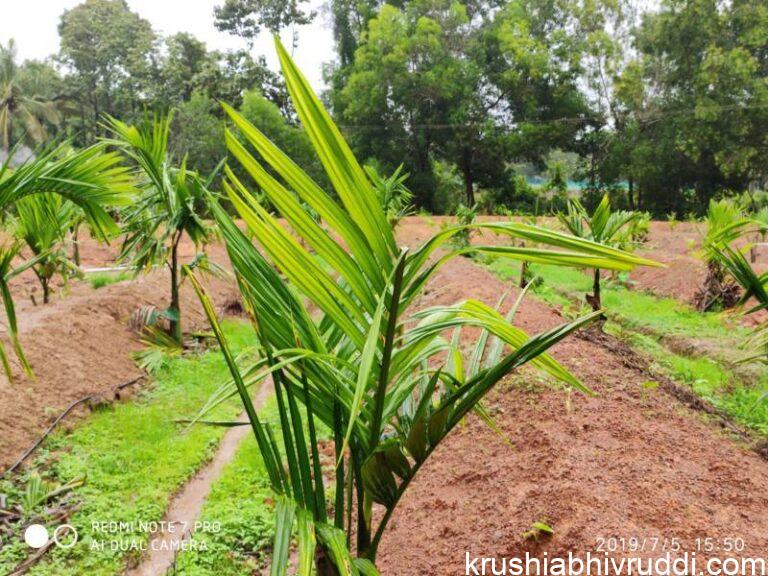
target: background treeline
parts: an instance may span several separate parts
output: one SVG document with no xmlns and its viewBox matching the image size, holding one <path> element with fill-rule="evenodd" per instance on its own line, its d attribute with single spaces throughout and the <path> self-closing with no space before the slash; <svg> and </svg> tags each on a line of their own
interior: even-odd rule
<svg viewBox="0 0 768 576">
<path fill-rule="evenodd" d="M 763 202 L 768 146 L 768 4 L 746 0 L 665 0 L 650 10 L 638 0 L 416 0 L 382 3 L 372 0 L 330 0 L 323 13 L 333 27 L 336 57 L 326 68 L 326 100 L 357 154 L 384 176 L 392 173 L 403 163 L 416 206 L 439 213 L 453 213 L 460 204 L 478 205 L 482 210 L 540 212 L 564 208 L 567 196 L 579 190 L 588 206 L 608 190 L 616 206 L 662 213 L 703 214 L 711 198 L 748 191 L 756 204 Z M 33 146 L 53 137 L 69 137 L 75 146 L 87 145 L 104 135 L 104 115 L 131 121 L 148 112 L 175 109 L 171 152 L 204 174 L 211 171 L 225 155 L 220 99 L 235 106 L 321 181 L 321 170 L 291 110 L 281 81 L 253 51 L 213 52 L 189 33 L 162 37 L 122 0 L 88 0 L 63 14 L 60 22 L 61 50 L 48 61 L 17 63 L 12 43 L 0 52 L 0 129 L 5 150 L 24 137 Z M 297 0 L 226 0 L 213 14 L 217 27 L 252 41 L 259 33 L 304 24 L 319 16 Z"/>
</svg>

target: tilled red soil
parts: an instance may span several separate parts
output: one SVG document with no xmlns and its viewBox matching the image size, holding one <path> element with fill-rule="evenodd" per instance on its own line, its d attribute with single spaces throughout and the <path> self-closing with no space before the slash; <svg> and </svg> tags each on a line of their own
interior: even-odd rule
<svg viewBox="0 0 768 576">
<path fill-rule="evenodd" d="M 659 295 L 676 298 L 685 302 L 691 302 L 706 276 L 706 266 L 698 255 L 702 236 L 705 231 L 705 224 L 679 223 L 673 227 L 667 222 L 652 222 L 648 242 L 639 250 L 640 254 L 665 264 L 668 268 L 639 268 L 633 271 L 630 276 L 636 287 L 647 290 Z M 768 261 L 768 250 L 764 250 L 763 260 Z"/>
<path fill-rule="evenodd" d="M 128 325 L 131 313 L 142 305 L 153 305 L 160 309 L 167 307 L 169 300 L 169 278 L 166 269 L 159 269 L 132 282 L 122 282 L 94 290 L 87 281 L 73 282 L 70 294 L 56 294 L 50 304 L 34 306 L 28 296 L 38 290 L 29 274 L 14 285 L 22 344 L 35 373 L 35 379 L 27 378 L 21 371 L 13 356 L 15 377 L 10 383 L 4 373 L 0 374 L 0 470 L 5 469 L 29 447 L 55 418 L 74 401 L 92 394 L 103 395 L 106 401 L 113 400 L 115 386 L 142 374 L 130 357 L 131 352 L 140 349 L 141 345 Z M 192 287 L 185 284 L 182 288 L 182 321 L 185 329 L 207 326 Z M 83 266 L 88 267 L 111 265 L 115 250 L 87 240 L 83 247 Z M 236 296 L 236 290 L 227 282 L 213 279 L 206 282 L 218 304 L 222 304 Z M 212 247 L 211 258 L 220 263 L 227 262 L 222 247 Z M 193 258 L 192 246 L 184 246 L 184 262 Z"/>
<path fill-rule="evenodd" d="M 400 505 L 380 548 L 379 564 L 385 576 L 466 574 L 465 554 L 503 558 L 525 555 L 526 550 L 541 557 L 596 551 L 599 538 L 660 538 L 656 551 L 650 550 L 651 539 L 639 556 L 659 557 L 665 540 L 669 547 L 677 537 L 683 550 L 695 552 L 695 538 L 743 538 L 748 546 L 742 555 L 768 552 L 768 462 L 723 435 L 719 429 L 663 392 L 642 387 L 648 375 L 625 367 L 620 358 L 599 345 L 572 336 L 554 349 L 554 355 L 600 396 L 592 398 L 574 394 L 570 410 L 564 393 L 539 386 L 521 385 L 518 377 L 499 385 L 487 402 L 513 446 L 509 446 L 474 417 L 445 441 L 418 475 Z M 492 305 L 509 286 L 468 259 L 459 258 L 449 262 L 433 280 L 421 306 L 461 301 L 468 294 Z M 518 313 L 517 324 L 533 334 L 565 322 L 556 312 L 529 298 Z M 522 538 L 534 522 L 545 522 L 555 529 L 554 536 L 536 541 Z M 410 244 L 432 232 L 424 225 L 410 223 L 401 230 L 401 241 Z"/>
<path fill-rule="evenodd" d="M 490 409 L 514 446 L 507 444 L 472 417 L 446 440 L 420 473 L 403 500 L 382 543 L 379 562 L 385 576 L 465 574 L 465 554 L 507 557 L 530 551 L 550 555 L 594 550 L 599 537 L 640 537 L 681 540 L 683 548 L 692 551 L 694 537 L 744 538 L 752 555 L 768 551 L 768 464 L 664 392 L 643 387 L 648 375 L 625 367 L 620 357 L 597 344 L 573 336 L 556 347 L 553 354 L 600 395 L 594 399 L 575 394 L 569 409 L 564 393 L 537 384 L 530 374 L 501 383 L 488 399 Z M 37 382 L 21 379 L 11 384 L 0 381 L 0 463 L 7 464 L 22 451 L 67 404 L 87 394 L 108 390 L 139 373 L 126 354 L 139 346 L 127 326 L 128 315 L 141 304 L 150 303 L 163 308 L 167 303 L 167 278 L 161 270 L 133 283 L 117 284 L 94 291 L 86 284 L 76 285 L 71 294 L 44 307 L 20 304 L 22 338 L 38 378 Z M 459 258 L 448 263 L 432 281 L 420 306 L 453 303 L 471 295 L 492 305 L 509 287 L 467 258 Z M 565 321 L 544 305 L 529 298 L 522 307 L 516 322 L 533 334 Z M 412 245 L 437 231 L 418 216 L 402 223 L 400 241 Z M 183 307 L 187 326 L 202 324 L 194 298 L 185 287 Z M 556 530 L 551 538 L 524 541 L 522 534 L 540 520 Z M 212 291 L 219 306 L 234 292 L 227 283 L 213 282 Z M 95 266 L 109 255 L 95 249 L 86 262 Z M 213 249 L 213 259 L 223 262 L 221 247 Z"/>
</svg>

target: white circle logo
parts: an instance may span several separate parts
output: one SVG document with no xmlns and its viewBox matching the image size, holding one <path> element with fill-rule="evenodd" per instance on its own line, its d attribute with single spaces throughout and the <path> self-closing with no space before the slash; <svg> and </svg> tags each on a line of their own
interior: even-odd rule
<svg viewBox="0 0 768 576">
<path fill-rule="evenodd" d="M 53 535 L 53 539 L 58 547 L 66 549 L 72 548 L 78 542 L 78 534 L 75 528 L 69 524 L 64 524 L 57 527 Z"/>
<path fill-rule="evenodd" d="M 45 526 L 38 524 L 30 524 L 25 531 L 24 536 L 25 543 L 32 548 L 38 549 L 43 547 L 49 542 L 49 535 Z"/>
</svg>

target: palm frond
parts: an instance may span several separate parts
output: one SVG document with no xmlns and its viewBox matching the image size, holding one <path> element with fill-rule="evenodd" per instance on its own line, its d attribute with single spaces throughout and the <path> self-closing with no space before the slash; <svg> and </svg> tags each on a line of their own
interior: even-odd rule
<svg viewBox="0 0 768 576">
<path fill-rule="evenodd" d="M 208 411 L 235 394 L 241 398 L 270 473 L 273 488 L 286 498 L 280 505 L 272 574 L 284 574 L 286 538 L 298 523 L 303 571 L 314 547 L 315 563 L 330 563 L 339 574 L 374 574 L 377 545 L 399 500 L 425 460 L 459 422 L 473 409 L 493 427 L 481 404 L 482 398 L 506 375 L 529 361 L 573 388 L 587 391 L 578 380 L 546 353 L 555 343 L 598 317 L 594 314 L 531 337 L 495 309 L 473 300 L 411 314 L 409 309 L 442 264 L 468 250 L 492 252 L 504 257 L 573 266 L 595 266 L 622 270 L 653 262 L 590 240 L 519 223 L 473 223 L 445 229 L 411 252 L 399 249 L 373 185 L 291 58 L 277 40 L 277 49 L 287 86 L 299 118 L 331 181 L 335 195 L 323 190 L 269 140 L 232 108 L 224 107 L 233 124 L 258 154 L 254 157 L 232 131 L 227 136 L 228 149 L 289 224 L 289 230 L 258 203 L 257 195 L 229 169 L 225 169 L 224 191 L 247 228 L 246 234 L 214 199 L 210 209 L 220 229 L 246 309 L 256 326 L 258 357 L 237 359 L 231 354 L 211 302 L 191 272 L 189 276 L 200 297 L 230 369 L 231 381 L 223 384 L 196 419 L 201 420 Z M 325 490 L 317 468 L 316 440 L 311 432 L 317 419 L 333 430 L 337 467 L 333 522 L 326 518 Z M 274 439 L 250 403 L 249 388 L 271 376 L 275 384 L 286 470 Z M 485 229 L 535 243 L 538 248 L 474 247 L 451 249 L 449 240 L 466 229 Z M 482 350 L 461 358 L 460 331 L 463 326 L 475 326 L 485 335 Z M 351 556 L 346 541 L 354 521 L 357 558 Z M 371 513 L 374 502 L 384 506 L 384 515 L 375 527 Z M 346 486 L 356 495 L 356 503 L 344 496 Z M 454 338 L 447 342 L 443 334 L 453 332 Z"/>
<path fill-rule="evenodd" d="M 27 196 L 44 193 L 59 195 L 79 206 L 84 213 L 92 230 L 101 238 L 107 239 L 117 232 L 117 227 L 106 209 L 128 203 L 135 190 L 132 177 L 129 170 L 121 164 L 120 156 L 116 153 L 106 151 L 105 144 L 101 143 L 79 151 L 72 151 L 65 145 L 40 149 L 35 157 L 9 171 L 7 163 L 0 168 L 0 209 L 8 206 Z"/>
</svg>

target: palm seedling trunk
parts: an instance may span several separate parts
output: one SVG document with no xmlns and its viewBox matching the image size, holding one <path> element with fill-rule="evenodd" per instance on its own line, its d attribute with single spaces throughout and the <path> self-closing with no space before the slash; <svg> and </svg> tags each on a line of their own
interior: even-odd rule
<svg viewBox="0 0 768 576">
<path fill-rule="evenodd" d="M 520 289 L 525 288 L 528 282 L 529 270 L 529 263 L 527 260 L 523 260 L 521 263 L 520 275 L 518 285 Z M 520 247 L 525 248 L 525 243 L 523 240 L 520 244 Z"/>
<path fill-rule="evenodd" d="M 72 250 L 73 248 L 72 259 L 76 266 L 80 267 L 81 263 L 80 251 L 79 236 L 79 225 L 75 225 L 71 230 L 72 238 Z"/>
<path fill-rule="evenodd" d="M 50 300 L 50 283 L 48 277 L 41 280 L 43 291 L 43 303 L 48 304 Z"/>
<path fill-rule="evenodd" d="M 171 294 L 169 327 L 171 335 L 180 345 L 183 337 L 182 332 L 180 308 L 179 281 L 178 247 L 181 236 L 179 232 L 173 243 L 171 253 L 171 262 L 170 266 L 171 276 Z"/>
<path fill-rule="evenodd" d="M 518 286 L 520 289 L 525 288 L 528 282 L 529 272 L 529 265 L 528 261 L 522 261 L 521 266 L 520 276 Z"/>
<path fill-rule="evenodd" d="M 602 305 L 601 300 L 600 273 L 600 269 L 595 268 L 593 274 L 593 286 L 592 295 L 587 295 L 586 299 L 591 306 L 593 311 L 597 311 L 601 309 Z"/>
<path fill-rule="evenodd" d="M 47 268 L 48 264 L 43 264 L 39 267 L 35 267 L 33 270 L 35 273 L 41 286 L 43 294 L 43 304 L 48 304 L 50 300 L 51 288 L 50 283 L 52 276 Z M 32 302 L 36 305 L 34 298 Z"/>
<path fill-rule="evenodd" d="M 694 296 L 693 302 L 696 309 L 701 312 L 706 312 L 718 307 L 725 309 L 733 308 L 739 302 L 741 295 L 741 291 L 739 285 L 732 279 L 728 275 L 726 270 L 719 261 L 712 259 L 708 264 L 707 271 L 707 275 L 703 284 L 698 290 Z"/>
</svg>

